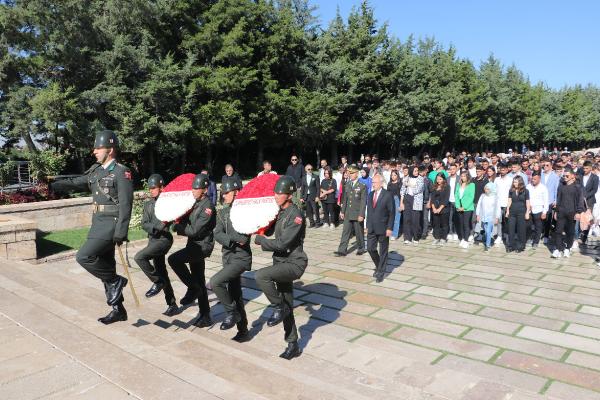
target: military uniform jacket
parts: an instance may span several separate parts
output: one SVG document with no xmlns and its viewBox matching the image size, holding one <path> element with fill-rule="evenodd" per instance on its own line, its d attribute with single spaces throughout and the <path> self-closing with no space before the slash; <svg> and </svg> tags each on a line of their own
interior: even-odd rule
<svg viewBox="0 0 600 400">
<path fill-rule="evenodd" d="M 216 224 L 216 214 L 215 209 L 209 198 L 206 195 L 203 199 L 197 200 L 192 209 L 190 214 L 178 223 L 174 224 L 173 229 L 180 235 L 187 236 L 188 238 L 186 247 L 192 248 L 199 247 L 202 251 L 203 257 L 209 257 L 214 247 L 214 241 L 213 230 Z"/>
<path fill-rule="evenodd" d="M 343 196 L 340 208 L 340 212 L 344 214 L 344 220 L 357 220 L 359 216 L 364 218 L 366 207 L 367 193 L 365 185 L 357 180 L 356 183 L 349 181 L 347 182 L 343 192 Z"/>
<path fill-rule="evenodd" d="M 231 206 L 226 203 L 217 215 L 216 226 L 213 232 L 215 241 L 222 245 L 222 256 L 224 264 L 241 264 L 245 266 L 247 271 L 251 269 L 252 257 L 250 246 L 250 235 L 240 234 L 233 228 L 230 216 Z"/>
<path fill-rule="evenodd" d="M 59 192 L 65 192 L 79 190 L 91 190 L 95 210 L 92 218 L 92 225 L 88 234 L 88 238 L 107 240 L 126 240 L 128 232 L 133 200 L 133 187 L 130 170 L 115 160 L 105 168 L 96 162 L 83 176 L 56 181 L 51 186 L 52 190 Z"/>
<path fill-rule="evenodd" d="M 273 251 L 273 256 L 274 264 L 281 263 L 291 263 L 306 269 L 308 260 L 307 256 L 303 250 L 303 244 L 305 233 L 305 222 L 300 211 L 296 205 L 292 204 L 285 209 L 280 211 L 278 215 L 274 226 L 268 233 L 269 236 L 274 233 L 275 238 L 271 239 L 261 236 L 257 236 L 257 242 L 261 247 L 263 251 Z"/>
<path fill-rule="evenodd" d="M 157 219 L 154 212 L 156 201 L 157 199 L 151 198 L 145 201 L 144 204 L 142 218 L 142 229 L 148 233 L 148 237 L 152 239 L 166 238 L 172 240 L 172 236 L 168 229 L 168 225 Z"/>
</svg>

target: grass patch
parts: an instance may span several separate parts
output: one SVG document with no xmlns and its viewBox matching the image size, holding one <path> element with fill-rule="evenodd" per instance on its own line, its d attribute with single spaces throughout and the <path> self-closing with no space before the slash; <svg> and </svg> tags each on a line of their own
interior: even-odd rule
<svg viewBox="0 0 600 400">
<path fill-rule="evenodd" d="M 38 258 L 46 257 L 51 255 L 70 250 L 80 248 L 87 238 L 89 228 L 78 228 L 74 229 L 66 230 L 42 233 L 38 235 L 36 242 L 37 252 Z M 128 235 L 130 241 L 147 238 L 147 233 L 140 229 L 130 229 Z"/>
</svg>

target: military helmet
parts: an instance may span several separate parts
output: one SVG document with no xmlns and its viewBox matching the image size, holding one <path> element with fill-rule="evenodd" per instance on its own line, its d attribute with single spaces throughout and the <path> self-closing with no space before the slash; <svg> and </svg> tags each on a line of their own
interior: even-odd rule
<svg viewBox="0 0 600 400">
<path fill-rule="evenodd" d="M 279 178 L 275 185 L 274 193 L 279 194 L 293 194 L 296 190 L 296 183 L 294 178 L 290 176 L 284 175 Z"/>
<path fill-rule="evenodd" d="M 208 187 L 209 183 L 209 179 L 208 175 L 204 174 L 197 174 L 194 178 L 192 185 L 192 189 L 204 189 Z"/>
<path fill-rule="evenodd" d="M 163 177 L 159 174 L 152 174 L 148 179 L 147 183 L 149 188 L 152 189 L 159 187 L 163 187 L 164 185 L 164 181 Z"/>
<path fill-rule="evenodd" d="M 97 132 L 95 137 L 94 148 L 118 148 L 118 140 L 117 136 L 115 132 L 110 130 L 103 130 Z"/>
<path fill-rule="evenodd" d="M 240 186 L 236 180 L 228 179 L 227 179 L 222 183 L 221 188 L 221 192 L 224 194 L 228 193 L 235 190 L 240 190 Z"/>
</svg>

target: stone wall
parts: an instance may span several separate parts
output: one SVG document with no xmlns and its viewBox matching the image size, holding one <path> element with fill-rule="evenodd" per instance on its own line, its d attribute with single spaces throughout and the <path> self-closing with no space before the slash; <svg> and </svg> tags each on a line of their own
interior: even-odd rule
<svg viewBox="0 0 600 400">
<path fill-rule="evenodd" d="M 92 201 L 91 197 L 76 198 L 59 200 L 17 204 L 0 206 L 0 218 L 18 218 L 32 220 L 37 223 L 37 229 L 44 232 L 77 228 L 86 227 L 90 226 L 92 213 L 91 207 Z"/>
<path fill-rule="evenodd" d="M 33 260 L 37 258 L 36 243 L 36 236 L 37 226 L 36 222 L 31 220 L 20 218 L 13 216 L 0 216 L 0 259 L 25 260 Z"/>
</svg>

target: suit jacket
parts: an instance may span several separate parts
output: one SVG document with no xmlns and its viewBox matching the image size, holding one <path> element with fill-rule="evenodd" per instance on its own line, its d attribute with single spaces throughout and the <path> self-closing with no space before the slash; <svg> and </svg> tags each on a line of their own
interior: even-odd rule
<svg viewBox="0 0 600 400">
<path fill-rule="evenodd" d="M 594 173 L 590 173 L 590 177 L 587 181 L 587 183 L 584 187 L 584 193 L 588 209 L 592 209 L 596 201 L 595 196 L 596 192 L 597 192 L 600 180 L 598 176 Z M 580 180 L 583 187 L 583 175 Z"/>
<path fill-rule="evenodd" d="M 351 180 L 348 180 L 344 186 L 342 201 L 340 207 L 340 212 L 344 214 L 344 220 L 354 221 L 358 220 L 358 217 L 363 217 L 364 219 L 367 201 L 367 189 L 365 185 L 357 180 L 355 186 Z"/>
<path fill-rule="evenodd" d="M 320 195 L 320 190 L 319 177 L 313 174 L 310 174 L 310 184 L 307 183 L 307 178 L 306 176 L 302 178 L 302 199 L 305 201 L 310 200 L 314 200 Z"/>
<path fill-rule="evenodd" d="M 375 192 L 371 192 L 368 196 L 367 207 L 367 225 L 368 233 L 374 233 L 377 235 L 385 235 L 386 230 L 392 230 L 393 228 L 395 216 L 395 206 L 393 196 L 386 190 L 381 188 L 375 207 L 373 207 L 373 200 Z"/>
</svg>

